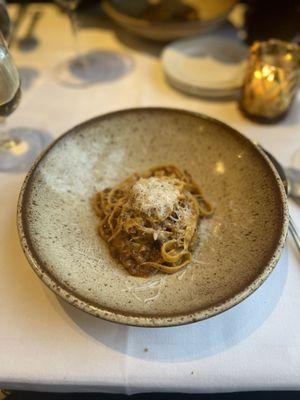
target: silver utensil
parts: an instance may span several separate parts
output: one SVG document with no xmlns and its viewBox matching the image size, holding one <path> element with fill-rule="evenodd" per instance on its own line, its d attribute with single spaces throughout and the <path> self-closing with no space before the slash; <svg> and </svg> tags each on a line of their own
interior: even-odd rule
<svg viewBox="0 0 300 400">
<path fill-rule="evenodd" d="M 291 185 L 292 180 L 288 180 L 286 173 L 284 169 L 274 156 L 271 154 L 266 150 L 260 146 L 259 146 L 261 150 L 265 153 L 272 163 L 273 165 L 276 169 L 283 183 L 288 198 L 291 193 L 292 183 Z M 300 253 L 300 236 L 296 226 L 290 214 L 289 217 L 289 230 L 292 236 L 299 251 Z"/>
<path fill-rule="evenodd" d="M 285 171 L 289 186 L 289 195 L 295 200 L 299 202 L 300 200 L 300 170 L 293 168 L 285 168 Z"/>
</svg>

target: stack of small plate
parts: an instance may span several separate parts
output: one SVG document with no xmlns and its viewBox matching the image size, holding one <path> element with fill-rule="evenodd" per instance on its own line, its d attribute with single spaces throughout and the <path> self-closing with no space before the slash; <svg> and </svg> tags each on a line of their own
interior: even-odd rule
<svg viewBox="0 0 300 400">
<path fill-rule="evenodd" d="M 222 31 L 214 34 L 183 39 L 175 42 L 167 46 L 162 53 L 162 64 L 167 79 L 172 86 L 187 93 L 204 97 L 218 98 L 236 95 L 239 91 L 242 85 L 248 51 L 247 46 L 242 43 L 238 38 L 222 35 Z"/>
</svg>

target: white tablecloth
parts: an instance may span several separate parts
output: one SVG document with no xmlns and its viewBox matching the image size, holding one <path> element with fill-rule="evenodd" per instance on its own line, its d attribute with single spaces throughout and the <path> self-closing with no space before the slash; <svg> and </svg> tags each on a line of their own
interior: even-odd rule
<svg viewBox="0 0 300 400">
<path fill-rule="evenodd" d="M 0 174 L 0 387 L 58 391 L 101 391 L 131 393 L 153 391 L 207 392 L 271 389 L 300 389 L 300 259 L 290 238 L 277 268 L 259 290 L 238 306 L 220 315 L 205 321 L 182 327 L 154 329 L 127 327 L 96 319 L 64 303 L 48 290 L 31 270 L 20 248 L 16 228 L 16 206 L 19 189 L 24 177 L 23 171 Z M 28 12 L 38 8 L 43 12 L 35 31 L 40 45 L 33 51 L 20 51 L 16 45 L 12 50 L 16 62 L 21 71 L 26 88 L 20 106 L 8 119 L 9 128 L 33 128 L 42 132 L 46 142 L 51 134 L 52 139 L 81 121 L 103 113 L 123 108 L 142 106 L 162 106 L 182 108 L 208 114 L 226 122 L 269 149 L 283 164 L 288 165 L 295 149 L 300 146 L 300 115 L 297 111 L 297 101 L 287 119 L 276 125 L 264 126 L 247 121 L 238 110 L 236 102 L 220 102 L 206 101 L 181 94 L 166 85 L 161 68 L 156 45 L 146 44 L 120 31 L 115 32 L 109 23 L 102 23 L 102 28 L 85 27 L 81 33 L 81 45 L 84 49 L 93 48 L 123 52 L 131 56 L 133 63 L 132 70 L 124 76 L 79 90 L 59 85 L 53 77 L 53 67 L 73 52 L 73 42 L 65 16 L 52 5 L 31 5 Z M 291 202 L 291 212 L 300 229 L 300 208 Z M 18 34 L 26 29 L 26 18 Z M 15 14 L 16 8 L 11 8 L 11 15 Z"/>
</svg>

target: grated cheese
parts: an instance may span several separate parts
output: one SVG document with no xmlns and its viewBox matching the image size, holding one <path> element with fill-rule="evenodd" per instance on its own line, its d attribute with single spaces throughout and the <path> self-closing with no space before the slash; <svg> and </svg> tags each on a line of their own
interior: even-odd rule
<svg viewBox="0 0 300 400">
<path fill-rule="evenodd" d="M 156 177 L 152 177 L 148 178 L 141 178 L 135 183 L 131 189 L 131 197 L 135 206 L 141 211 L 150 216 L 156 217 L 160 219 L 166 218 L 173 211 L 175 203 L 177 203 L 180 192 L 170 178 L 169 180 Z"/>
</svg>

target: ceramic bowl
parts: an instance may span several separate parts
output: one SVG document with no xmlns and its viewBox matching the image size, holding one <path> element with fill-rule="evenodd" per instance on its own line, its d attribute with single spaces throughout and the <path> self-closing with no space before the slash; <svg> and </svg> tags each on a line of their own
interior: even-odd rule
<svg viewBox="0 0 300 400">
<path fill-rule="evenodd" d="M 262 284 L 276 265 L 285 241 L 288 224 L 287 201 L 280 178 L 266 157 L 252 142 L 232 128 L 218 121 L 199 114 L 181 110 L 158 108 L 143 108 L 119 111 L 92 119 L 70 130 L 55 141 L 36 162 L 26 177 L 20 193 L 17 219 L 21 243 L 26 256 L 33 269 L 47 286 L 71 304 L 95 316 L 116 322 L 133 325 L 157 327 L 185 324 L 204 319 L 224 311 L 243 300 Z M 195 251 L 192 264 L 182 271 L 171 275 L 158 274 L 148 278 L 132 277 L 110 256 L 107 246 L 97 235 L 98 221 L 90 205 L 90 199 L 97 191 L 116 184 L 135 171 L 144 171 L 151 167 L 163 164 L 174 164 L 191 173 L 215 208 L 213 216 L 201 222 L 199 232 L 199 245 Z"/>
<path fill-rule="evenodd" d="M 105 0 L 102 4 L 104 12 L 117 24 L 127 30 L 141 37 L 158 41 L 168 41 L 183 37 L 206 32 L 215 28 L 224 21 L 237 1 L 235 0 L 210 0 L 209 2 L 205 0 L 190 0 L 185 2 L 185 5 L 189 7 L 197 16 L 195 19 L 190 21 L 185 19 L 184 15 L 180 18 L 180 9 L 176 14 L 176 20 L 162 20 L 165 16 L 167 11 L 163 9 L 159 12 L 151 10 L 149 16 L 149 1 L 145 0 Z M 180 2 L 177 3 L 180 8 Z"/>
</svg>

